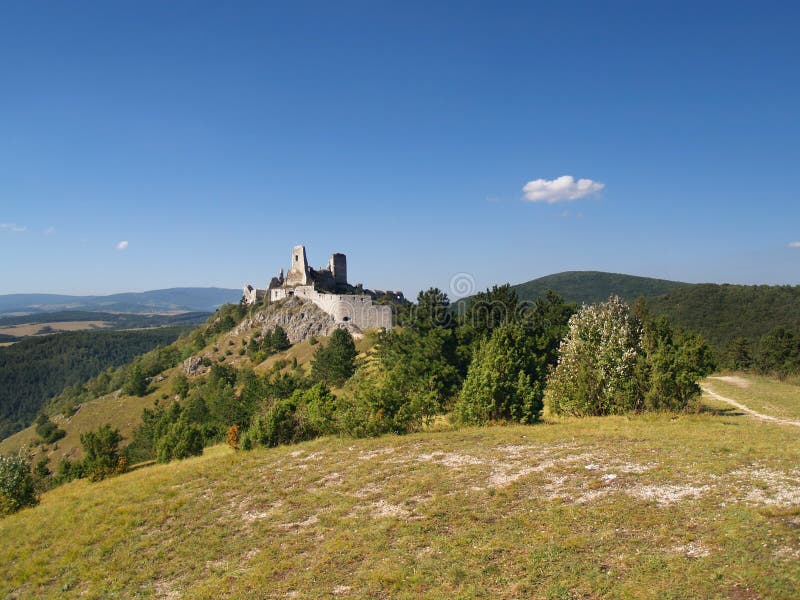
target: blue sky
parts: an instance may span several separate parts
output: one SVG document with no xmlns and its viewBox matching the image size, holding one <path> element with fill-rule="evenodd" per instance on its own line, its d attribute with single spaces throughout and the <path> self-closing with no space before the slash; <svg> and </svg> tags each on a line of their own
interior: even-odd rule
<svg viewBox="0 0 800 600">
<path fill-rule="evenodd" d="M 525 280 L 563 270 L 595 269 L 683 280 L 746 283 L 800 283 L 800 195 L 800 35 L 800 8 L 790 2 L 437 2 L 25 2 L 4 2 L 0 22 L 0 292 L 105 293 L 189 285 L 238 287 L 245 281 L 261 284 L 287 263 L 292 245 L 304 242 L 313 265 L 322 266 L 332 251 L 346 252 L 351 281 L 412 294 L 433 284 L 447 290 L 453 277 L 466 272 L 477 287 Z"/>
</svg>

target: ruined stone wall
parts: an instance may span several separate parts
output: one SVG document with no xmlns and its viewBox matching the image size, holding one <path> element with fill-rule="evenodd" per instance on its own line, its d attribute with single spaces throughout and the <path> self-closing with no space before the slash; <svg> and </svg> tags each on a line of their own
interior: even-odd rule
<svg viewBox="0 0 800 600">
<path fill-rule="evenodd" d="M 308 275 L 308 263 L 305 248 L 304 246 L 295 246 L 292 255 L 292 260 L 290 268 L 287 274 L 285 285 L 290 286 L 300 285 L 304 286 L 309 284 Z"/>
<path fill-rule="evenodd" d="M 276 301 L 291 296 L 309 300 L 335 319 L 335 323 L 347 323 L 355 326 L 362 331 L 377 328 L 392 329 L 392 310 L 390 306 L 374 304 L 370 296 L 366 295 L 321 294 L 311 286 L 299 286 L 290 291 L 283 288 L 270 290 L 270 299 Z"/>
<path fill-rule="evenodd" d="M 333 275 L 335 287 L 343 288 L 347 286 L 347 276 L 346 255 L 339 253 L 334 253 L 331 257 L 329 264 L 329 269 Z"/>
</svg>

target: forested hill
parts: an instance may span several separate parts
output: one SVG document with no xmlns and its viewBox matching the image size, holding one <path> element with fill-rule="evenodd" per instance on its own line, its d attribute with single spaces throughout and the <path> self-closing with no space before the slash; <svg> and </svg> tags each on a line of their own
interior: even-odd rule
<svg viewBox="0 0 800 600">
<path fill-rule="evenodd" d="M 606 300 L 612 295 L 616 295 L 630 302 L 642 296 L 647 297 L 665 294 L 673 290 L 692 285 L 687 283 L 622 274 L 591 271 L 569 271 L 550 275 L 512 286 L 521 300 L 531 301 L 544 295 L 546 291 L 553 290 L 570 302 L 590 304 Z"/>
<path fill-rule="evenodd" d="M 800 331 L 800 286 L 751 286 L 722 284 L 697 284 L 680 288 L 663 295 L 647 299 L 647 305 L 652 314 L 666 316 L 675 327 L 702 334 L 719 352 L 734 338 L 743 336 L 755 344 L 766 334 L 779 327 Z"/>
<path fill-rule="evenodd" d="M 725 284 L 693 284 L 621 274 L 589 271 L 571 271 L 551 275 L 512 286 L 521 300 L 533 300 L 549 290 L 555 291 L 568 301 L 589 304 L 606 300 L 614 293 L 631 303 L 641 297 L 645 298 L 648 309 L 655 316 L 666 316 L 674 328 L 702 334 L 714 349 L 718 357 L 723 356 L 729 343 L 735 338 L 747 338 L 755 349 L 763 336 L 781 327 L 800 333 L 800 286 L 752 286 Z"/>
<path fill-rule="evenodd" d="M 0 440 L 28 425 L 48 400 L 69 386 L 82 383 L 110 367 L 126 364 L 136 356 L 157 347 L 172 343 L 187 328 L 181 327 L 164 327 L 137 331 L 84 331 L 61 333 L 48 336 L 29 338 L 7 347 L 0 347 Z"/>
<path fill-rule="evenodd" d="M 0 313 L 55 311 L 60 310 L 73 310 L 142 313 L 149 313 L 173 311 L 193 311 L 212 312 L 224 303 L 237 303 L 243 294 L 240 289 L 212 288 L 174 288 L 141 292 L 122 293 L 103 296 L 75 296 L 51 294 L 16 294 L 0 295 Z"/>
</svg>

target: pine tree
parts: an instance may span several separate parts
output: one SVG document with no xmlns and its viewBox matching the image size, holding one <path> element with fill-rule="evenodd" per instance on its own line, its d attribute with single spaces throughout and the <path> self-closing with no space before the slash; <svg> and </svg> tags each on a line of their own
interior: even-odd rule
<svg viewBox="0 0 800 600">
<path fill-rule="evenodd" d="M 291 343 L 284 329 L 280 326 L 276 326 L 270 337 L 270 346 L 273 351 L 282 351 L 291 347 Z"/>
<path fill-rule="evenodd" d="M 336 329 L 331 336 L 327 344 L 316 351 L 312 365 L 312 374 L 316 380 L 333 387 L 339 387 L 354 374 L 355 366 L 355 360 L 357 353 L 352 335 L 346 329 Z"/>
</svg>

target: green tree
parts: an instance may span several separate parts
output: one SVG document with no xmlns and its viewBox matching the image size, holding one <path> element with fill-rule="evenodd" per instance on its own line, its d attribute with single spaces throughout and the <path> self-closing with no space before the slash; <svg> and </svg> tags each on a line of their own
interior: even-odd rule
<svg viewBox="0 0 800 600">
<path fill-rule="evenodd" d="M 34 477 L 31 471 L 31 464 L 29 456 L 22 450 L 16 454 L 5 456 L 0 456 L 0 515 L 9 514 L 19 511 L 23 508 L 36 505 L 38 501 Z"/>
<path fill-rule="evenodd" d="M 327 343 L 316 350 L 312 363 L 312 375 L 314 379 L 327 385 L 340 388 L 354 373 L 357 353 L 352 335 L 345 329 L 337 328 L 332 333 Z"/>
<path fill-rule="evenodd" d="M 780 377 L 800 371 L 800 335 L 792 330 L 784 327 L 777 327 L 762 338 L 757 363 L 759 371 L 763 373 L 773 373 Z"/>
<path fill-rule="evenodd" d="M 148 386 L 147 382 L 147 378 L 143 368 L 139 361 L 136 361 L 131 368 L 124 385 L 123 390 L 126 394 L 140 397 L 146 395 Z"/>
<path fill-rule="evenodd" d="M 286 350 L 291 347 L 291 343 L 285 330 L 280 326 L 276 326 L 272 332 L 270 337 L 271 341 L 271 347 L 273 351 L 277 352 Z"/>
<path fill-rule="evenodd" d="M 547 367 L 545 360 L 537 351 L 535 338 L 531 331 L 520 325 L 508 323 L 496 328 L 489 339 L 481 341 L 471 363 L 455 409 L 460 421 L 464 423 L 484 423 L 491 420 L 509 420 L 525 423 L 533 423 L 539 420 L 543 405 L 542 400 Z"/>
<path fill-rule="evenodd" d="M 95 431 L 91 431 L 81 435 L 80 440 L 85 455 L 84 464 L 90 480 L 97 481 L 120 472 L 121 468 L 119 445 L 123 439 L 118 429 L 113 429 L 107 424 L 100 427 Z"/>
<path fill-rule="evenodd" d="M 638 381 L 640 385 L 639 396 L 644 398 L 644 410 L 682 410 L 688 407 L 691 401 L 700 395 L 701 390 L 697 382 L 716 368 L 708 345 L 698 335 L 674 336 L 665 318 L 661 317 L 644 325 L 642 343 L 644 354 L 640 361 Z"/>
<path fill-rule="evenodd" d="M 476 294 L 467 300 L 467 307 L 462 319 L 463 327 L 475 337 L 488 337 L 496 329 L 505 323 L 518 321 L 520 316 L 517 311 L 521 308 L 516 293 L 509 284 L 504 284 Z"/>
<path fill-rule="evenodd" d="M 455 325 L 455 320 L 453 315 L 450 310 L 450 302 L 447 294 L 436 288 L 429 288 L 428 290 L 419 292 L 416 304 L 409 319 L 409 325 L 419 332 L 426 332 L 434 328 L 449 328 Z"/>
<path fill-rule="evenodd" d="M 189 381 L 186 375 L 182 372 L 178 372 L 173 379 L 172 386 L 172 393 L 177 396 L 182 400 L 186 398 L 188 394 L 189 390 Z"/>
<path fill-rule="evenodd" d="M 754 367 L 753 353 L 750 341 L 746 338 L 740 336 L 735 338 L 730 341 L 726 349 L 726 361 L 729 367 L 735 370 L 748 370 Z"/>
</svg>

